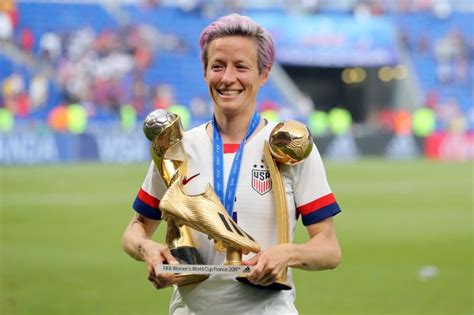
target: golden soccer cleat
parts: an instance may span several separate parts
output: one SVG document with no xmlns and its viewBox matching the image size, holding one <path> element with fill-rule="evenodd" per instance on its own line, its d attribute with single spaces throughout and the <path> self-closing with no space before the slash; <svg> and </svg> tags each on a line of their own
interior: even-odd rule
<svg viewBox="0 0 474 315">
<path fill-rule="evenodd" d="M 182 178 L 177 178 L 168 189 L 160 202 L 160 210 L 162 211 L 164 219 L 172 218 L 180 225 L 186 225 L 207 235 L 214 240 L 217 244 L 221 244 L 225 247 L 241 250 L 244 255 L 250 252 L 256 253 L 260 251 L 260 246 L 255 240 L 238 226 L 227 213 L 220 200 L 208 183 L 205 192 L 198 195 L 186 195 L 183 190 Z"/>
</svg>

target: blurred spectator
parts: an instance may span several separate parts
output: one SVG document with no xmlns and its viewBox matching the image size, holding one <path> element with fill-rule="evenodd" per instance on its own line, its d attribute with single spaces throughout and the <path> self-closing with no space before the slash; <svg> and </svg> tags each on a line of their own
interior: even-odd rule
<svg viewBox="0 0 474 315">
<path fill-rule="evenodd" d="M 413 4 L 413 8 L 415 12 L 427 11 L 431 10 L 433 6 L 433 1 L 435 0 L 412 0 Z"/>
<path fill-rule="evenodd" d="M 378 16 L 383 15 L 385 10 L 383 4 L 381 0 L 371 0 L 370 2 L 371 10 L 371 14 L 374 16 Z"/>
<path fill-rule="evenodd" d="M 368 113 L 369 118 L 368 119 L 369 124 L 377 130 L 389 132 L 391 133 L 394 132 L 394 118 L 395 110 L 381 106 L 374 108 L 379 108 Z"/>
<path fill-rule="evenodd" d="M 434 47 L 434 54 L 437 62 L 436 71 L 439 80 L 444 83 L 449 82 L 453 79 L 454 73 L 454 64 L 464 57 L 466 53 L 466 48 L 464 39 L 462 34 L 458 29 L 453 29 L 445 36 L 437 40 Z M 467 65 L 461 61 L 458 67 L 467 67 Z M 464 69 L 456 69 L 462 75 Z"/>
<path fill-rule="evenodd" d="M 31 110 L 33 111 L 38 109 L 44 105 L 48 97 L 48 82 L 47 78 L 42 75 L 35 75 L 30 83 L 29 90 L 29 97 L 31 101 Z"/>
<path fill-rule="evenodd" d="M 155 92 L 153 99 L 153 108 L 156 109 L 166 109 L 173 105 L 175 101 L 174 90 L 172 86 L 168 84 L 161 84 L 156 87 Z"/>
<path fill-rule="evenodd" d="M 450 1 L 446 0 L 434 0 L 434 3 L 432 7 L 433 14 L 437 17 L 441 19 L 445 19 L 449 17 L 452 11 Z"/>
<path fill-rule="evenodd" d="M 394 2 L 382 0 L 357 0 L 353 1 L 352 12 L 354 16 L 359 17 L 381 16 L 385 14 L 386 11 L 394 10 L 406 12 L 411 11 L 413 6 L 413 0 L 401 0 Z"/>
<path fill-rule="evenodd" d="M 310 14 L 315 14 L 319 12 L 320 11 L 321 1 L 319 0 L 301 0 L 303 10 L 307 13 Z"/>
<path fill-rule="evenodd" d="M 149 92 L 147 87 L 143 82 L 143 80 L 135 78 L 133 81 L 132 86 L 132 93 L 130 101 L 130 103 L 135 109 L 138 114 L 142 113 L 146 110 L 147 111 L 149 110 L 146 108 L 147 102 L 149 98 Z"/>
<path fill-rule="evenodd" d="M 430 89 L 426 94 L 425 104 L 428 108 L 435 109 L 439 101 L 439 91 L 436 89 Z"/>
<path fill-rule="evenodd" d="M 13 35 L 13 31 L 16 27 L 18 23 L 18 14 L 14 0 L 2 0 L 0 3 L 0 40 L 11 40 Z"/>
<path fill-rule="evenodd" d="M 369 17 L 371 16 L 371 9 L 369 3 L 366 1 L 362 0 L 357 2 L 353 9 L 353 15 L 360 18 Z"/>
<path fill-rule="evenodd" d="M 466 55 L 462 55 L 455 60 L 454 71 L 455 77 L 455 81 L 457 84 L 464 85 L 468 82 L 469 70 L 469 61 Z"/>
<path fill-rule="evenodd" d="M 412 8 L 412 0 L 400 0 L 395 2 L 398 4 L 397 10 L 401 12 L 411 12 Z"/>
<path fill-rule="evenodd" d="M 92 92 L 91 99 L 95 104 L 99 104 L 101 109 L 105 111 L 105 112 L 116 113 L 118 112 L 121 105 L 124 104 L 121 91 L 122 91 L 119 82 L 113 77 L 96 77 L 92 84 Z"/>
<path fill-rule="evenodd" d="M 466 127 L 466 118 L 456 99 L 454 98 L 449 98 L 446 102 L 438 104 L 435 109 L 439 120 L 439 129 L 446 130 L 452 133 L 461 133 L 465 131 Z"/>
<path fill-rule="evenodd" d="M 41 36 L 39 45 L 40 47 L 40 59 L 48 63 L 52 63 L 58 59 L 61 53 L 61 41 L 60 37 L 56 34 L 52 32 L 47 32 Z"/>
<path fill-rule="evenodd" d="M 92 47 L 94 41 L 95 35 L 91 28 L 83 28 L 72 32 L 67 38 L 66 44 L 65 42 L 66 48 L 66 56 L 67 60 L 74 62 L 82 58 Z M 100 54 L 100 50 L 98 53 Z"/>
<path fill-rule="evenodd" d="M 140 3 L 141 6 L 147 9 L 155 9 L 159 7 L 161 1 L 159 0 L 141 0 Z"/>
<path fill-rule="evenodd" d="M 34 35 L 30 28 L 24 28 L 20 31 L 20 35 L 19 42 L 20 46 L 24 53 L 31 54 L 33 49 L 35 40 Z"/>
<path fill-rule="evenodd" d="M 144 71 L 150 67 L 152 60 L 152 54 L 150 50 L 145 47 L 140 47 L 135 49 L 134 54 L 134 59 L 136 66 L 139 71 Z"/>
<path fill-rule="evenodd" d="M 25 117 L 29 114 L 30 110 L 30 102 L 28 96 L 25 92 L 25 83 L 23 78 L 20 74 L 14 73 L 5 79 L 2 84 L 2 90 L 3 96 L 4 106 L 12 111 L 16 116 L 21 117 Z"/>
<path fill-rule="evenodd" d="M 0 11 L 0 40 L 11 40 L 13 33 L 13 23 L 10 17 L 6 12 L 2 11 Z"/>
<path fill-rule="evenodd" d="M 176 0 L 175 2 L 182 11 L 188 13 L 197 12 L 201 12 L 203 4 L 203 1 L 201 0 Z"/>
</svg>

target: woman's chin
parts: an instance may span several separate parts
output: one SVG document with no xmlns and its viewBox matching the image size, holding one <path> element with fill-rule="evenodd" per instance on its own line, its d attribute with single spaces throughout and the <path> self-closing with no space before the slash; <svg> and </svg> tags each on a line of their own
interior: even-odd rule
<svg viewBox="0 0 474 315">
<path fill-rule="evenodd" d="M 250 106 L 240 101 L 238 102 L 220 102 L 216 103 L 215 108 L 216 110 L 221 112 L 225 114 L 234 114 L 232 115 L 239 114 L 252 114 L 255 106 Z"/>
</svg>

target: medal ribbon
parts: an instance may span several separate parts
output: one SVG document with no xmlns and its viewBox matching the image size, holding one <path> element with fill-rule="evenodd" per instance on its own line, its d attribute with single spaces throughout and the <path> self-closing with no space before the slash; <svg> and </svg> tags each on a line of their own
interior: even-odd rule
<svg viewBox="0 0 474 315">
<path fill-rule="evenodd" d="M 235 196 L 243 153 L 245 142 L 253 133 L 258 127 L 260 120 L 260 116 L 257 111 L 255 111 L 249 124 L 245 138 L 242 141 L 234 157 L 229 175 L 224 198 L 224 166 L 223 145 L 221 136 L 218 129 L 215 116 L 213 116 L 212 124 L 213 126 L 213 164 L 214 186 L 214 190 L 226 209 L 229 215 L 233 218 L 233 212 Z"/>
</svg>

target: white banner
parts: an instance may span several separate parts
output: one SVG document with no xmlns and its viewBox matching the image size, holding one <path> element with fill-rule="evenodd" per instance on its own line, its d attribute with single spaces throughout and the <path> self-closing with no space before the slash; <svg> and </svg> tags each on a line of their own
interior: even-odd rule
<svg viewBox="0 0 474 315">
<path fill-rule="evenodd" d="M 157 266 L 158 272 L 163 273 L 171 273 L 176 274 L 181 273 L 204 274 L 246 274 L 250 273 L 253 268 L 252 266 L 242 266 L 220 265 L 167 265 L 161 264 Z"/>
</svg>

